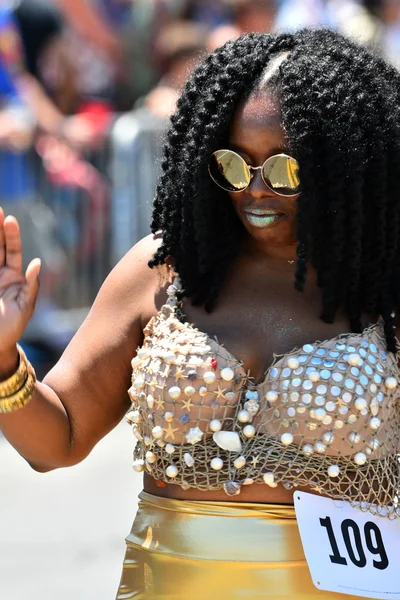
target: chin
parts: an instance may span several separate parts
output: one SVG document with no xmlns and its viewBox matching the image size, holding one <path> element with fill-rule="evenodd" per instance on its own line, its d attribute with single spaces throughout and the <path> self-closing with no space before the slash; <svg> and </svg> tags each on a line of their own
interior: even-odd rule
<svg viewBox="0 0 400 600">
<path fill-rule="evenodd" d="M 295 224 L 291 222 L 291 220 L 286 217 L 281 220 L 271 225 L 262 227 L 253 225 L 248 222 L 247 219 L 242 219 L 243 224 L 247 232 L 255 241 L 264 243 L 269 246 L 283 246 L 281 247 L 292 245 L 296 243 Z"/>
</svg>

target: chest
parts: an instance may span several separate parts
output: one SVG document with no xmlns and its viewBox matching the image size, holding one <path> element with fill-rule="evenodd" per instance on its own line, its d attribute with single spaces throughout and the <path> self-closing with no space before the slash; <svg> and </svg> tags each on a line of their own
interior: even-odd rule
<svg viewBox="0 0 400 600">
<path fill-rule="evenodd" d="M 345 315 L 339 315 L 333 324 L 324 323 L 319 317 L 321 308 L 319 290 L 312 281 L 305 292 L 299 292 L 294 289 L 293 278 L 290 273 L 284 277 L 280 274 L 273 273 L 264 281 L 242 272 L 222 288 L 218 303 L 213 312 L 208 314 L 202 307 L 193 307 L 187 299 L 182 306 L 186 321 L 195 325 L 199 330 L 207 333 L 210 337 L 214 338 L 242 363 L 246 372 L 250 372 L 255 381 L 261 381 L 264 374 L 273 361 L 274 355 L 283 355 L 312 341 L 329 339 L 349 331 L 349 325 Z"/>
</svg>

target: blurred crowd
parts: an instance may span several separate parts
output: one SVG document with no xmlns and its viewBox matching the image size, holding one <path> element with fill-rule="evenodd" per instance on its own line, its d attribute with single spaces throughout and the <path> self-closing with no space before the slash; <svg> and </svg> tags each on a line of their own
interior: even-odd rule
<svg viewBox="0 0 400 600">
<path fill-rule="evenodd" d="M 101 280 L 112 266 L 109 251 L 111 204 L 114 190 L 120 183 L 121 169 L 110 169 L 110 155 L 118 144 L 126 143 L 130 133 L 123 128 L 110 145 L 111 132 L 123 114 L 151 115 L 164 123 L 173 111 L 181 88 L 193 68 L 203 57 L 228 40 L 252 31 L 267 32 L 321 26 L 333 28 L 364 43 L 400 68 L 400 0 L 0 0 L 0 205 L 19 218 L 27 259 L 37 255 L 43 258 L 45 289 L 38 311 L 40 325 L 31 336 L 35 342 L 54 344 L 51 331 L 59 331 L 58 347 L 64 346 L 72 328 L 68 325 L 64 336 L 58 307 L 70 310 L 90 304 Z M 83 300 L 69 294 L 78 276 L 94 283 Z M 141 174 L 153 168 L 150 159 Z M 99 251 L 102 263 L 99 271 Z"/>
<path fill-rule="evenodd" d="M 54 135 L 78 151 L 102 145 L 113 114 L 145 105 L 162 117 L 173 109 L 177 93 L 193 67 L 203 56 L 228 40 L 247 32 L 256 31 L 264 32 L 322 25 L 337 29 L 366 43 L 398 65 L 400 61 L 400 2 L 396 0 L 0 0 L 0 95 L 3 101 L 0 116 L 0 146 L 19 150 L 31 144 L 33 133 L 38 129 Z"/>
</svg>

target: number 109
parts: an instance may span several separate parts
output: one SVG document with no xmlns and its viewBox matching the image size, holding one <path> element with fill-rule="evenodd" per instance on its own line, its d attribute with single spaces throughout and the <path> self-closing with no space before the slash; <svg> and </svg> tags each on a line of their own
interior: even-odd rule
<svg viewBox="0 0 400 600">
<path fill-rule="evenodd" d="M 367 560 L 360 529 L 357 523 L 351 519 L 345 519 L 341 524 L 341 533 L 350 561 L 356 566 L 362 568 L 367 565 Z M 387 568 L 389 564 L 389 560 L 384 545 L 380 529 L 375 523 L 369 521 L 364 524 L 364 539 L 367 550 L 372 554 L 379 557 L 379 560 L 373 559 L 372 564 L 376 569 L 383 570 Z M 343 565 L 348 565 L 347 559 L 343 556 L 340 553 L 330 516 L 325 518 L 320 518 L 320 523 L 322 527 L 326 528 L 332 551 L 330 555 L 330 559 L 332 563 Z"/>
</svg>

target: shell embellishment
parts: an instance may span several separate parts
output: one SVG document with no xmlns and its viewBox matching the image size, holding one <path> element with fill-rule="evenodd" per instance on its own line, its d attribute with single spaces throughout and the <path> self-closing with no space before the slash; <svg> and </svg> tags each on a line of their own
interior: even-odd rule
<svg viewBox="0 0 400 600">
<path fill-rule="evenodd" d="M 194 427 L 196 428 L 191 428 L 187 434 L 185 436 L 188 443 L 195 444 L 201 440 L 203 436 L 203 431 L 198 427 Z"/>
<path fill-rule="evenodd" d="M 221 373 L 221 378 L 225 381 L 231 381 L 234 377 L 234 372 L 231 368 L 227 367 L 227 368 L 222 369 L 220 375 Z"/>
<path fill-rule="evenodd" d="M 254 417 L 257 413 L 259 409 L 259 404 L 256 399 L 252 398 L 248 400 L 247 400 L 244 405 L 244 409 L 249 413 L 250 413 L 251 417 Z"/>
<path fill-rule="evenodd" d="M 185 463 L 188 467 L 193 467 L 195 461 L 194 460 L 193 456 L 189 453 L 185 453 L 184 455 L 184 459 Z"/>
<path fill-rule="evenodd" d="M 230 482 L 225 483 L 223 487 L 224 487 L 224 490 L 227 495 L 232 496 L 240 494 L 241 488 L 240 484 L 236 482 L 232 481 L 228 481 Z"/>
<path fill-rule="evenodd" d="M 231 452 L 241 452 L 242 446 L 240 439 L 239 434 L 235 432 L 225 431 L 218 431 L 213 434 L 213 439 L 216 444 L 222 449 Z"/>
</svg>

